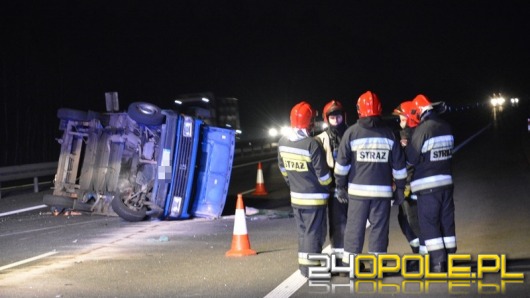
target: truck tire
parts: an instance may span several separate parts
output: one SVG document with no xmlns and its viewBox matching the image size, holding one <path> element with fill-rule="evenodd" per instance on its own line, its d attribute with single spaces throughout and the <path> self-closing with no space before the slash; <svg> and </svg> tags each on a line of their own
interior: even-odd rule
<svg viewBox="0 0 530 298">
<path fill-rule="evenodd" d="M 165 119 L 165 115 L 163 115 L 161 109 L 157 106 L 149 103 L 143 102 L 134 102 L 129 105 L 128 110 L 128 116 L 139 124 L 150 126 L 157 126 L 162 124 Z"/>
<path fill-rule="evenodd" d="M 57 112 L 57 117 L 60 119 L 66 120 L 81 121 L 87 121 L 88 115 L 87 117 L 87 112 L 79 110 L 66 108 L 59 108 Z"/>
<path fill-rule="evenodd" d="M 148 217 L 146 216 L 147 208 L 144 206 L 137 208 L 129 208 L 119 197 L 115 197 L 112 201 L 111 204 L 113 211 L 117 214 L 122 218 L 130 222 L 136 222 L 144 220 Z"/>
<path fill-rule="evenodd" d="M 58 209 L 69 208 L 67 209 L 72 209 L 74 204 L 74 199 L 68 197 L 58 196 L 49 194 L 45 194 L 43 198 L 43 203 L 51 207 L 58 207 Z"/>
</svg>

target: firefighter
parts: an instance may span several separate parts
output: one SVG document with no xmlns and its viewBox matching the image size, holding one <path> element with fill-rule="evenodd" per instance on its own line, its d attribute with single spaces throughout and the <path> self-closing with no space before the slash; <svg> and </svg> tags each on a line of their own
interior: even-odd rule
<svg viewBox="0 0 530 298">
<path fill-rule="evenodd" d="M 303 276 L 308 277 L 308 267 L 313 266 L 320 266 L 320 261 L 308 260 L 308 253 L 321 253 L 326 236 L 327 226 L 327 216 L 326 212 L 329 195 L 329 186 L 332 181 L 332 175 L 325 159 L 325 153 L 320 143 L 310 135 L 315 114 L 311 105 L 303 101 L 293 107 L 290 114 L 291 128 L 290 134 L 281 138 L 278 144 L 278 164 L 281 172 L 290 190 L 291 202 L 298 232 L 298 260 L 300 272 Z"/>
<path fill-rule="evenodd" d="M 345 112 L 341 103 L 336 100 L 332 100 L 324 106 L 323 113 L 324 122 L 329 126 L 324 131 L 316 136 L 317 140 L 322 144 L 326 155 L 326 162 L 332 174 L 334 167 L 339 145 L 343 135 L 347 128 Z M 335 184 L 333 180 L 331 184 L 330 196 L 334 196 L 328 200 L 329 235 L 331 246 L 331 253 L 336 255 L 337 261 L 337 265 L 341 266 L 344 249 L 344 231 L 346 223 L 347 207 L 348 200 L 344 198 L 339 199 L 335 194 Z"/>
<path fill-rule="evenodd" d="M 451 168 L 452 151 L 454 146 L 454 139 L 450 125 L 439 117 L 437 113 L 433 111 L 433 106 L 426 96 L 419 94 L 413 99 L 414 107 L 411 113 L 419 123 L 412 135 L 411 139 L 405 150 L 408 163 L 414 167 L 414 171 L 410 185 L 412 193 L 417 196 L 419 222 L 421 231 L 421 235 L 424 240 L 430 259 L 431 272 L 445 272 L 447 268 L 447 254 L 456 252 L 456 244 L 453 191 L 453 184 Z"/>
<path fill-rule="evenodd" d="M 350 254 L 360 254 L 363 250 L 365 235 L 365 224 L 368 219 L 372 227 L 369 240 L 368 252 L 376 254 L 387 252 L 389 227 L 390 202 L 393 197 L 392 181 L 394 180 L 397 190 L 398 197 L 396 201 L 397 205 L 404 200 L 404 191 L 407 173 L 404 153 L 392 129 L 384 123 L 381 117 L 382 107 L 379 99 L 375 93 L 368 91 L 360 96 L 357 102 L 358 121 L 347 129 L 340 144 L 334 171 L 338 196 L 349 200 L 348 205 L 347 222 L 345 230 L 343 263 L 349 264 Z"/>
<path fill-rule="evenodd" d="M 413 253 L 419 253 L 426 254 L 427 252 L 423 240 L 420 241 L 420 229 L 418 220 L 416 196 L 411 194 L 410 187 L 410 181 L 412 177 L 413 167 L 407 165 L 407 183 L 404 190 L 405 199 L 398 209 L 398 220 L 401 230 L 408 242 Z M 401 130 L 399 131 L 400 139 L 400 143 L 403 148 L 407 145 L 414 130 L 418 124 L 417 120 L 411 113 L 414 108 L 414 105 L 412 101 L 405 101 L 393 110 L 393 115 L 399 116 Z M 419 265 L 418 261 L 409 261 L 407 264 L 407 271 L 410 272 L 419 270 Z"/>
</svg>

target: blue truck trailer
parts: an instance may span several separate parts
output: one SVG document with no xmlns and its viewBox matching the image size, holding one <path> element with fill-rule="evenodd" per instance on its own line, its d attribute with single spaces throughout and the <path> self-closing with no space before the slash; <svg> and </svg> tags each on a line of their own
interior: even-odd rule
<svg viewBox="0 0 530 298">
<path fill-rule="evenodd" d="M 218 127 L 194 115 L 187 115 L 177 111 L 164 109 L 148 102 L 135 102 L 130 104 L 126 112 L 110 111 L 103 113 L 62 108 L 57 111 L 62 137 L 58 140 L 61 145 L 58 166 L 53 185 L 53 193 L 43 196 L 43 202 L 57 213 L 63 210 L 76 210 L 108 215 L 117 215 L 128 221 L 140 221 L 148 219 L 186 219 L 192 217 L 217 218 L 222 214 L 226 199 L 234 156 L 236 130 L 232 128 Z"/>
</svg>

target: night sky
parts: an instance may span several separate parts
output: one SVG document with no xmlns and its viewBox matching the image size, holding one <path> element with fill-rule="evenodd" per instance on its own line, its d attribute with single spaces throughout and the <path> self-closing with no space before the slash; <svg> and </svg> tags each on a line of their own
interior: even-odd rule
<svg viewBox="0 0 530 298">
<path fill-rule="evenodd" d="M 356 99 L 366 90 L 376 91 L 383 103 L 383 112 L 388 113 L 402 101 L 411 99 L 421 92 L 435 101 L 442 100 L 453 105 L 483 102 L 494 92 L 526 99 L 528 95 L 530 14 L 522 1 L 343 1 L 246 1 L 86 1 L 6 1 L 0 4 L 1 142 L 0 166 L 56 160 L 60 149 L 55 139 L 60 136 L 56 112 L 59 107 L 105 111 L 104 92 L 119 91 L 120 109 L 124 110 L 133 101 L 145 101 L 172 109 L 173 99 L 180 94 L 210 91 L 219 96 L 239 98 L 243 132 L 287 120 L 291 106 L 304 99 L 320 110 L 329 99 L 340 99 L 353 113 Z"/>
</svg>

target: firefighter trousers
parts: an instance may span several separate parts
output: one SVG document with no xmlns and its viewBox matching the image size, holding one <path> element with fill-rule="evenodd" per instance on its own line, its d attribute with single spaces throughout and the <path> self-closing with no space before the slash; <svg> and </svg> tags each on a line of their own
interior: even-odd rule
<svg viewBox="0 0 530 298">
<path fill-rule="evenodd" d="M 349 262 L 349 254 L 360 254 L 363 250 L 367 219 L 371 224 L 371 228 L 368 249 L 368 253 L 387 253 L 389 234 L 390 200 L 382 199 L 350 199 L 348 205 L 347 223 L 345 228 L 344 247 L 345 251 L 343 261 L 345 263 Z"/>
<path fill-rule="evenodd" d="M 330 242 L 332 249 L 332 253 L 335 253 L 337 255 L 337 259 L 342 259 L 342 253 L 344 250 L 344 232 L 346 224 L 348 208 L 348 204 L 346 202 L 345 204 L 341 203 L 331 194 L 328 204 L 329 230 L 329 234 Z"/>
<path fill-rule="evenodd" d="M 320 266 L 320 261 L 310 260 L 308 258 L 308 254 L 315 253 L 321 254 L 327 233 L 327 208 L 325 206 L 308 209 L 293 207 L 293 211 L 297 228 L 298 236 L 298 258 L 299 268 L 302 274 L 307 277 L 308 275 L 308 267 L 313 266 Z"/>
<path fill-rule="evenodd" d="M 399 207 L 398 216 L 398 222 L 402 232 L 411 246 L 413 253 L 419 253 L 420 235 L 420 228 L 418 219 L 417 202 L 416 200 L 412 200 L 410 197 L 405 199 Z"/>
<path fill-rule="evenodd" d="M 431 264 L 439 264 L 447 262 L 447 254 L 456 252 L 455 219 L 455 207 L 453 197 L 453 185 L 449 187 L 429 190 L 417 193 L 418 199 L 418 215 L 421 232 L 423 238 L 428 252 L 430 256 Z"/>
</svg>

